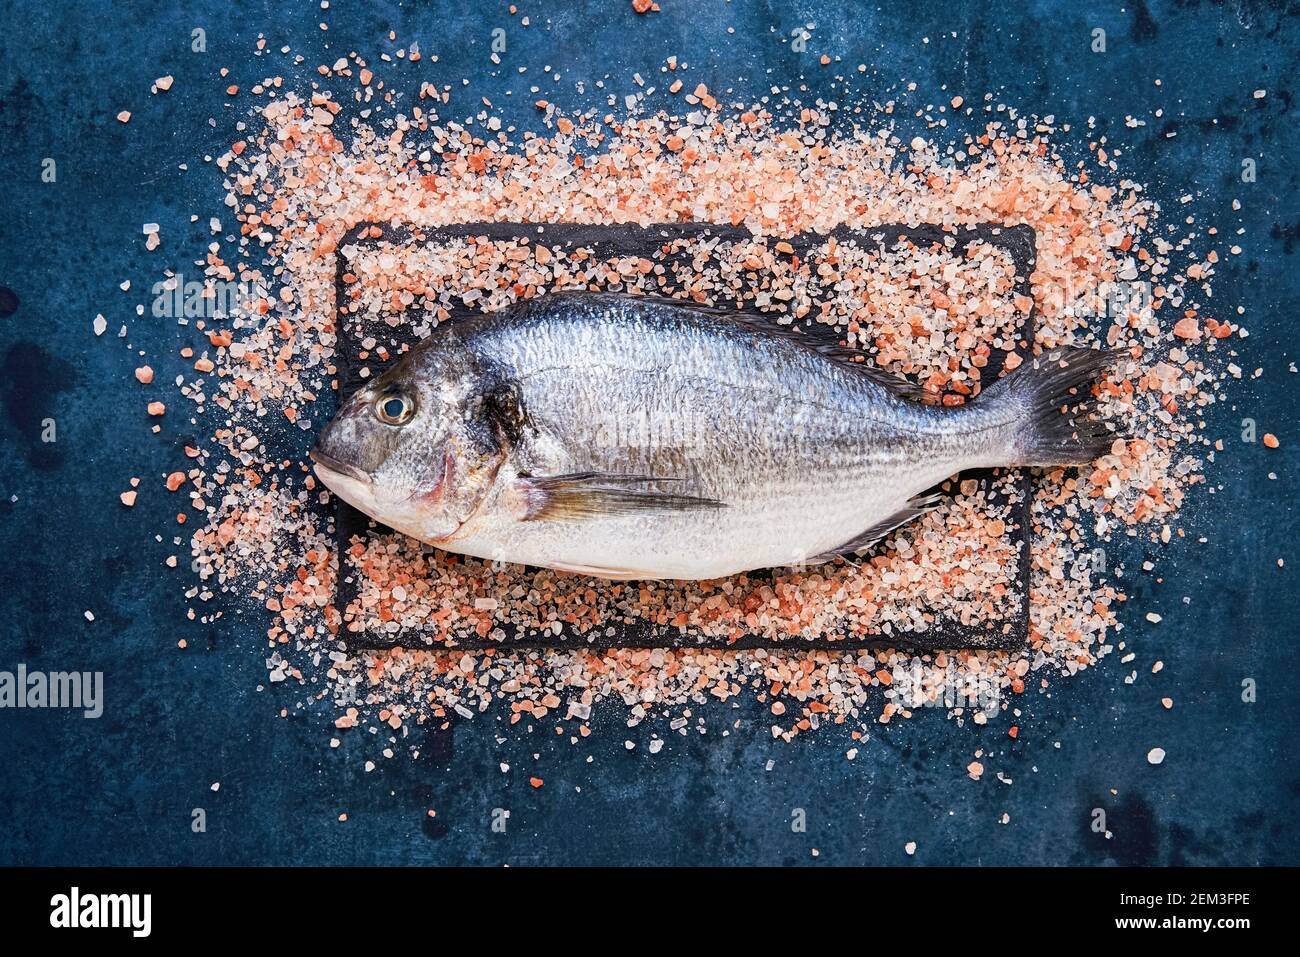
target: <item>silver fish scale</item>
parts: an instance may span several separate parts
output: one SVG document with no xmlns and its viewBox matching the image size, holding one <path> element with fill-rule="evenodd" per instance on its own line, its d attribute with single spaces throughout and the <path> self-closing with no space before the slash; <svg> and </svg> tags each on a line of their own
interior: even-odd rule
<svg viewBox="0 0 1300 957">
<path fill-rule="evenodd" d="M 463 326 L 463 344 L 517 382 L 531 428 L 508 458 L 514 472 L 541 476 L 590 471 L 663 477 L 649 489 L 721 500 L 725 509 L 660 511 L 578 521 L 533 521 L 496 524 L 457 543 L 466 553 L 543 565 L 642 573 L 647 577 L 717 577 L 756 567 L 792 564 L 835 548 L 906 505 L 908 498 L 962 469 L 1004 462 L 1009 424 L 996 409 L 930 407 L 900 398 L 841 361 L 826 357 L 781 331 L 672 305 L 621 297 L 581 298 L 554 296 Z"/>
</svg>

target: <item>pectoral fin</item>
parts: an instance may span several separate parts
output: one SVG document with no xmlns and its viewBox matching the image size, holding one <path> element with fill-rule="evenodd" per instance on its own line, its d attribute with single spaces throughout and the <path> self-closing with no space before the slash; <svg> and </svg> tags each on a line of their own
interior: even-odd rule
<svg viewBox="0 0 1300 957">
<path fill-rule="evenodd" d="M 713 499 L 653 490 L 647 487 L 654 484 L 681 480 L 675 478 L 607 473 L 582 472 L 548 477 L 526 477 L 516 481 L 524 503 L 523 520 L 584 520 L 603 517 L 624 516 L 647 512 L 677 512 L 703 510 L 725 507 L 725 503 Z"/>
</svg>

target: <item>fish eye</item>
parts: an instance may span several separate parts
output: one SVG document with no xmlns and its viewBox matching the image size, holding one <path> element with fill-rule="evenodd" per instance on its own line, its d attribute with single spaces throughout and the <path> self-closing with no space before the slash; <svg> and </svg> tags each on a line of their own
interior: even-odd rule
<svg viewBox="0 0 1300 957">
<path fill-rule="evenodd" d="M 381 396 L 377 399 L 374 407 L 376 416 L 383 422 L 390 425 L 402 425 L 409 421 L 415 410 L 414 401 L 403 395 L 390 395 Z"/>
</svg>

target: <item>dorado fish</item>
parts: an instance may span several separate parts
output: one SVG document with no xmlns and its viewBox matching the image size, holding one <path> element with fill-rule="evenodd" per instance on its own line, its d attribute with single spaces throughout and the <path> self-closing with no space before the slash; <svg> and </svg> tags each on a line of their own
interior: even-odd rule
<svg viewBox="0 0 1300 957">
<path fill-rule="evenodd" d="M 442 327 L 348 399 L 310 452 L 321 480 L 345 501 L 400 532 L 451 552 L 614 579 L 707 579 L 775 565 L 812 564 L 859 553 L 938 503 L 935 485 L 963 470 L 997 466 L 1048 466 L 1086 463 L 1106 451 L 1115 437 L 1096 417 L 1091 381 L 1123 353 L 1068 347 L 1053 349 L 987 386 L 975 400 L 956 408 L 922 403 L 918 388 L 773 320 L 672 300 L 601 293 L 556 293 Z"/>
</svg>

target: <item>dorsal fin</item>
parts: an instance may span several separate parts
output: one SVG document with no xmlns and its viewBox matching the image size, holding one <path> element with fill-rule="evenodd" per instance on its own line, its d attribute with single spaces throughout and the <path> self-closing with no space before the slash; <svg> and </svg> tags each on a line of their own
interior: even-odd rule
<svg viewBox="0 0 1300 957">
<path fill-rule="evenodd" d="M 826 327 L 806 323 L 799 325 L 778 323 L 776 315 L 751 308 L 739 309 L 723 305 L 708 305 L 689 300 L 650 294 L 635 294 L 604 292 L 575 292 L 556 292 L 549 295 L 577 299 L 620 298 L 650 305 L 689 311 L 713 318 L 747 325 L 767 335 L 781 337 L 813 351 L 900 397 L 912 401 L 933 401 L 936 397 L 920 385 L 871 364 L 866 353 L 844 346 L 831 337 Z M 548 297 L 539 297 L 534 303 Z"/>
</svg>

